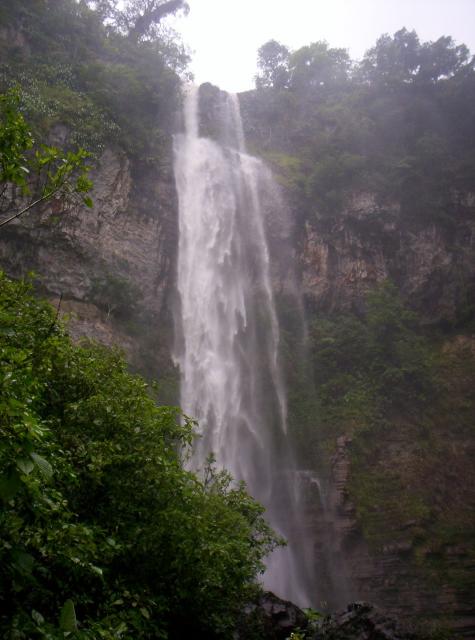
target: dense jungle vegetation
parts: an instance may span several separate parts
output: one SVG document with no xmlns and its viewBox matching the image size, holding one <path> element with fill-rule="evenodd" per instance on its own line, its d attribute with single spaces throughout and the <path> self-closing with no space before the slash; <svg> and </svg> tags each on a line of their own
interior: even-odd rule
<svg viewBox="0 0 475 640">
<path fill-rule="evenodd" d="M 365 537 L 375 551 L 389 542 L 410 544 L 415 573 L 429 581 L 434 588 L 448 582 L 459 588 L 473 590 L 474 586 L 469 560 L 467 569 L 448 570 L 444 550 L 450 546 L 468 544 L 473 563 L 474 553 L 472 542 L 475 532 L 473 518 L 473 418 L 475 407 L 475 355 L 469 327 L 455 337 L 427 327 L 418 314 L 408 308 L 394 285 L 388 281 L 367 295 L 365 312 L 357 313 L 319 314 L 310 327 L 309 371 L 288 354 L 291 416 L 292 427 L 309 466 L 319 459 L 319 469 L 331 465 L 337 438 L 341 436 L 348 438 L 352 469 L 349 487 Z"/>
<path fill-rule="evenodd" d="M 463 197 L 474 188 L 475 120 L 470 106 L 475 98 L 475 60 L 465 45 L 458 45 L 449 37 L 442 37 L 435 42 L 421 43 L 415 32 L 402 29 L 392 36 L 383 35 L 359 63 L 352 62 L 346 50 L 330 48 L 325 42 L 317 42 L 293 52 L 276 41 L 267 42 L 259 51 L 259 73 L 256 79 L 258 91 L 252 96 L 255 127 L 250 132 L 258 147 L 281 173 L 285 185 L 295 190 L 301 206 L 311 220 L 330 221 L 343 210 L 354 193 L 370 192 L 376 196 L 383 220 L 390 222 L 394 216 L 390 204 L 400 203 L 401 214 L 408 223 L 435 221 L 451 226 L 453 214 L 463 215 Z M 259 130 L 258 122 L 268 124 L 265 130 Z M 453 202 L 454 196 L 459 205 L 454 211 Z"/>
<path fill-rule="evenodd" d="M 55 126 L 65 127 L 69 144 L 82 146 L 94 154 L 100 154 L 106 144 L 113 144 L 148 162 L 157 163 L 164 160 L 170 131 L 179 102 L 180 73 L 185 73 L 188 57 L 177 36 L 153 21 L 138 32 L 133 28 L 147 3 L 126 3 L 124 10 L 115 9 L 117 2 L 92 2 L 69 0 L 50 2 L 46 0 L 5 0 L 0 8 L 0 28 L 5 31 L 0 50 L 0 88 L 5 89 L 18 83 L 22 89 L 25 115 L 35 124 L 35 131 L 43 138 L 55 131 Z M 183 8 L 185 2 L 171 2 L 170 12 Z"/>
</svg>

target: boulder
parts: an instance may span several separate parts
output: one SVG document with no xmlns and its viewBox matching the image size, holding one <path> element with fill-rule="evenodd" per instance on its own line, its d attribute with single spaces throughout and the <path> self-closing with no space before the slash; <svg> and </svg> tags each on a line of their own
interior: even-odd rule
<svg viewBox="0 0 475 640">
<path fill-rule="evenodd" d="M 271 592 L 265 592 L 257 598 L 255 602 L 248 605 L 243 613 L 239 626 L 237 637 L 240 640 L 287 640 L 294 631 L 304 631 L 309 624 L 303 611 L 293 603 L 281 599 Z"/>
</svg>

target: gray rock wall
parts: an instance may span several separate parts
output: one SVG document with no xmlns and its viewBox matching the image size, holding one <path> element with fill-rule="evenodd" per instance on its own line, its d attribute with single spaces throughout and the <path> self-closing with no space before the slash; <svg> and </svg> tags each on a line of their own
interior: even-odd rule
<svg viewBox="0 0 475 640">
<path fill-rule="evenodd" d="M 454 225 L 450 230 L 436 223 L 412 224 L 398 215 L 398 207 L 394 204 L 390 221 L 387 210 L 382 211 L 370 194 L 358 194 L 347 210 L 343 211 L 329 224 L 307 223 L 302 237 L 300 254 L 303 292 L 313 309 L 340 310 L 358 306 L 366 293 L 378 283 L 388 278 L 397 283 L 403 295 L 413 307 L 425 314 L 428 320 L 454 322 L 460 309 L 467 303 L 467 291 L 475 294 L 475 209 L 472 202 L 454 203 Z"/>
<path fill-rule="evenodd" d="M 139 355 L 145 350 L 152 359 L 156 356 L 156 376 L 159 372 L 160 362 L 167 360 L 171 340 L 170 299 L 177 239 L 176 198 L 173 176 L 170 165 L 157 176 L 157 170 L 126 156 L 123 152 L 107 149 L 90 175 L 95 185 L 92 194 L 94 209 L 76 206 L 69 208 L 57 200 L 38 210 L 34 210 L 2 229 L 0 236 L 0 265 L 10 276 L 19 277 L 34 270 L 40 292 L 53 300 L 63 297 L 62 310 L 71 311 L 69 321 L 71 334 L 78 339 L 82 336 L 99 339 L 109 344 L 116 342 L 124 347 L 135 368 L 144 370 Z M 115 297 L 121 302 L 120 312 L 115 307 Z M 156 354 L 151 353 L 150 343 L 154 343 Z"/>
</svg>

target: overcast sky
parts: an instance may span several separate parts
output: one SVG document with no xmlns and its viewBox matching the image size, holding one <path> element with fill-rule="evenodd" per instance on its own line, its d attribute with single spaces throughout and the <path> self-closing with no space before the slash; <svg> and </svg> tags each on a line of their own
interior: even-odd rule
<svg viewBox="0 0 475 640">
<path fill-rule="evenodd" d="M 347 48 L 352 59 L 359 59 L 381 34 L 394 32 L 403 27 L 416 30 L 421 40 L 434 40 L 443 35 L 450 35 L 459 43 L 466 43 L 475 54 L 475 0 L 188 0 L 190 7 L 189 16 L 174 20 L 174 25 L 194 54 L 192 68 L 197 83 L 209 81 L 229 91 L 241 91 L 252 88 L 256 68 L 257 48 L 270 39 L 276 39 L 293 49 L 320 40 L 326 40 L 330 46 Z"/>
</svg>

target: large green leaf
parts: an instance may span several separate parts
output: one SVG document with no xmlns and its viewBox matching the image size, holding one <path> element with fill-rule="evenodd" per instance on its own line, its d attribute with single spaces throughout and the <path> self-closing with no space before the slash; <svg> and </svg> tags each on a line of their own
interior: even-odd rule
<svg viewBox="0 0 475 640">
<path fill-rule="evenodd" d="M 21 549 L 16 549 L 12 551 L 12 556 L 13 564 L 16 570 L 23 574 L 28 575 L 32 573 L 35 562 L 33 556 L 26 552 Z"/>
<path fill-rule="evenodd" d="M 28 475 L 29 475 L 34 468 L 35 465 L 33 461 L 29 458 L 20 458 L 16 460 L 16 464 L 18 468 L 23 474 Z"/>
<path fill-rule="evenodd" d="M 44 477 L 48 479 L 52 478 L 53 474 L 53 469 L 49 462 L 39 455 L 34 452 L 30 454 L 32 459 L 37 466 L 40 472 Z"/>
<path fill-rule="evenodd" d="M 60 615 L 59 626 L 62 631 L 72 632 L 77 630 L 77 622 L 75 609 L 73 601 L 70 599 L 68 599 L 63 606 Z"/>
</svg>

